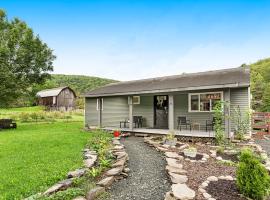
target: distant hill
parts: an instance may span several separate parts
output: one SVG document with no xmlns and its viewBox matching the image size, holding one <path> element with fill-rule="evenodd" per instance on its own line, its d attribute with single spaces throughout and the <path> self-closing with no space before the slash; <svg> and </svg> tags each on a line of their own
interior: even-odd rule
<svg viewBox="0 0 270 200">
<path fill-rule="evenodd" d="M 64 86 L 68 86 L 70 87 L 79 95 L 89 91 L 105 85 L 111 83 L 116 82 L 118 81 L 114 80 L 103 78 L 89 76 L 79 75 L 67 75 L 57 74 L 53 74 L 50 80 L 49 79 L 45 85 L 50 88 Z"/>
</svg>

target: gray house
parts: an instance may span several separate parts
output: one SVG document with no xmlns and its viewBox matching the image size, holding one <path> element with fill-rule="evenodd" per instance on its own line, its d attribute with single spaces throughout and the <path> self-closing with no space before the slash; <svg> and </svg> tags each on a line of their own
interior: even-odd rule
<svg viewBox="0 0 270 200">
<path fill-rule="evenodd" d="M 224 110 L 224 114 L 227 116 L 224 121 L 224 128 L 229 137 L 230 132 L 234 131 L 235 126 L 231 119 L 235 108 L 239 108 L 242 113 L 249 111 L 250 107 L 250 70 L 247 66 L 229 69 L 178 75 L 114 83 L 91 91 L 85 95 L 85 125 L 91 127 L 99 127 L 110 130 L 117 129 L 124 131 L 128 131 L 146 133 L 165 134 L 172 130 L 177 134 L 187 136 L 214 137 L 213 126 L 213 110 L 214 106 L 217 101 L 226 101 L 228 106 Z"/>
</svg>

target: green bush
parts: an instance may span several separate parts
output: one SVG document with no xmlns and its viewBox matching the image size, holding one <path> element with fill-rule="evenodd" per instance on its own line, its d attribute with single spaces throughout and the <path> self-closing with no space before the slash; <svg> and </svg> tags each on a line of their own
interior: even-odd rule
<svg viewBox="0 0 270 200">
<path fill-rule="evenodd" d="M 268 173 L 264 166 L 260 163 L 260 161 L 256 155 L 249 149 L 243 149 L 240 155 L 240 161 L 238 165 L 236 174 L 237 176 L 237 185 L 241 193 L 248 197 L 253 199 L 260 200 L 269 195 L 270 183 L 270 178 Z"/>
</svg>

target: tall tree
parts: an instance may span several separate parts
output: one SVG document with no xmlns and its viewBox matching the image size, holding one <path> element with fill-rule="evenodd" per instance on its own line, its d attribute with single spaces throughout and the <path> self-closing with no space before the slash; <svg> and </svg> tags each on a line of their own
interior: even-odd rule
<svg viewBox="0 0 270 200">
<path fill-rule="evenodd" d="M 10 104 L 23 94 L 26 93 L 30 85 L 42 83 L 50 76 L 48 72 L 53 71 L 53 62 L 56 57 L 53 55 L 53 51 L 48 47 L 46 43 L 42 42 L 38 35 L 34 35 L 33 30 L 24 22 L 17 18 L 10 20 L 8 20 L 5 12 L 0 9 L 0 107 L 6 106 Z"/>
</svg>

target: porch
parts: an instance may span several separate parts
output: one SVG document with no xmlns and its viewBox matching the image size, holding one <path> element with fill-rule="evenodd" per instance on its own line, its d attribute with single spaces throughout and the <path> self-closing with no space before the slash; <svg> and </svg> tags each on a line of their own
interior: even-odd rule
<svg viewBox="0 0 270 200">
<path fill-rule="evenodd" d="M 178 130 L 174 130 L 174 132 L 176 136 L 195 137 L 207 138 L 211 138 L 215 137 L 215 135 L 214 131 L 210 131 L 206 132 L 207 131 L 191 130 L 193 131 L 187 130 L 181 130 L 183 131 Z M 119 129 L 121 132 L 140 133 L 146 134 L 161 135 L 166 135 L 168 134 L 170 130 L 168 129 L 164 129 L 146 128 L 133 128 L 132 130 L 128 128 L 117 128 L 118 131 Z M 103 130 L 112 131 L 116 130 L 116 129 L 115 127 L 104 127 Z"/>
</svg>

